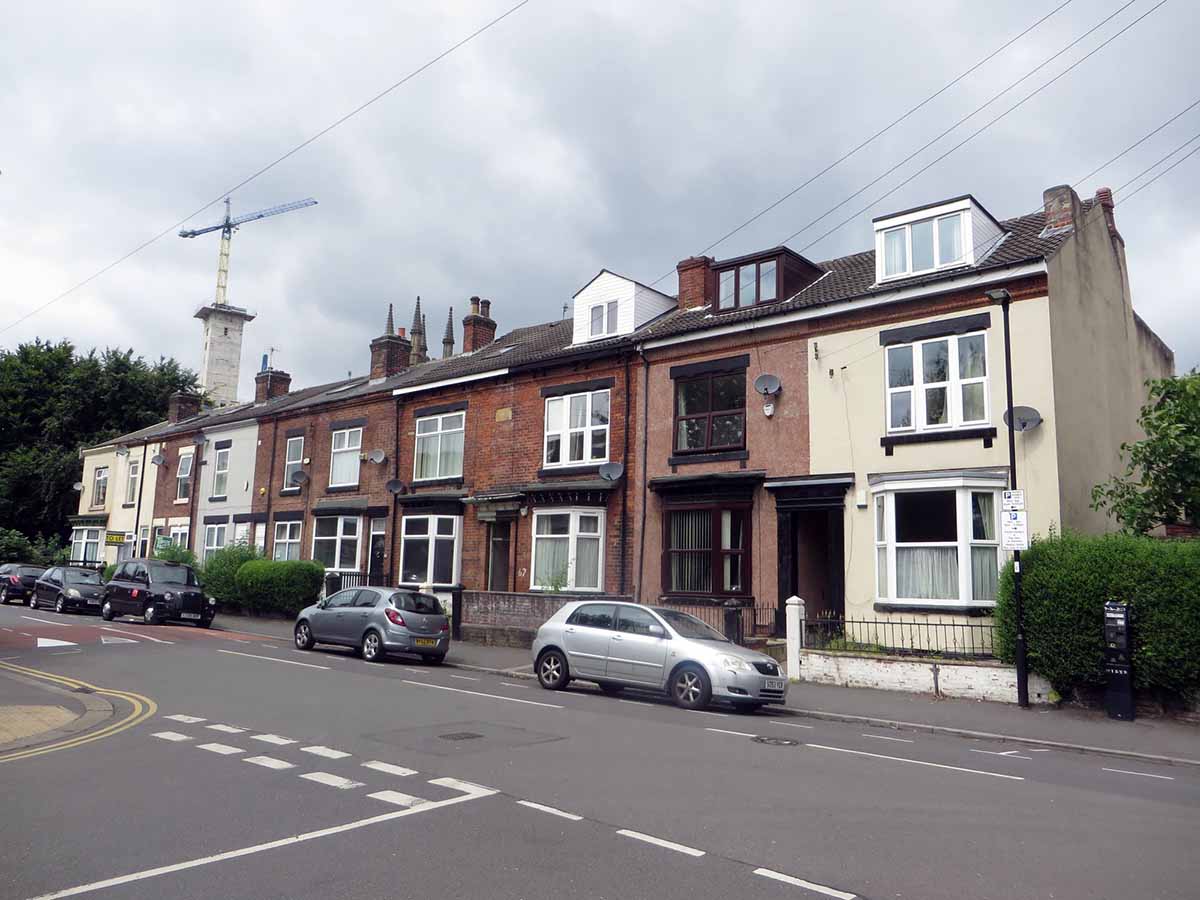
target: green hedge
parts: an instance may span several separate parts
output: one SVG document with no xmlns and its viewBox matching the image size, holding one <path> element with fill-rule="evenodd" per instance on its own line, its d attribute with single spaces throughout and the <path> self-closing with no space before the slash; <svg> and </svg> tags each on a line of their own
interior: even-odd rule
<svg viewBox="0 0 1200 900">
<path fill-rule="evenodd" d="M 117 567 L 117 563 L 110 563 L 104 567 L 102 575 L 102 581 L 106 583 L 111 581 Z"/>
<path fill-rule="evenodd" d="M 1186 696 L 1200 690 L 1200 541 L 1169 541 L 1130 535 L 1087 536 L 1069 533 L 1034 542 L 1022 555 L 1025 629 L 1030 669 L 1046 677 L 1058 692 L 1065 695 L 1078 688 L 1103 686 L 1103 606 L 1110 599 L 1130 603 L 1133 613 L 1135 686 Z M 1002 573 L 996 611 L 997 653 L 1008 663 L 1014 658 L 1013 574 L 1011 561 Z"/>
<path fill-rule="evenodd" d="M 225 547 L 212 553 L 205 561 L 198 574 L 206 593 L 215 598 L 226 608 L 247 606 L 247 599 L 242 594 L 237 585 L 236 576 L 242 565 L 249 561 L 261 559 L 262 555 L 252 546 L 242 543 L 237 543 Z"/>
<path fill-rule="evenodd" d="M 319 563 L 308 561 L 275 561 L 263 559 L 247 561 L 237 570 L 236 585 L 240 596 L 249 608 L 256 611 L 270 611 L 293 614 L 316 601 L 322 589 L 325 568 Z"/>
</svg>

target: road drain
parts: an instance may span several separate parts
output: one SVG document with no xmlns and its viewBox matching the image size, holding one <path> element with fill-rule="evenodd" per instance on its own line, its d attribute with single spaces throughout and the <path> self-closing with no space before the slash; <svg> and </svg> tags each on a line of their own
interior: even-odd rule
<svg viewBox="0 0 1200 900">
<path fill-rule="evenodd" d="M 774 746 L 800 746 L 800 741 L 786 738 L 763 735 L 752 737 L 753 742 Z"/>
<path fill-rule="evenodd" d="M 478 739 L 483 738 L 482 734 L 471 732 L 454 732 L 445 734 L 438 735 L 438 738 L 449 741 L 460 741 Z"/>
</svg>

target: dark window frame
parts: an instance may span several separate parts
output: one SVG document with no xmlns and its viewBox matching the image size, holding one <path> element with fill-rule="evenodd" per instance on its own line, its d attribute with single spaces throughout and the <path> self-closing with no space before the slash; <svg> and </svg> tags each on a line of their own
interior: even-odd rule
<svg viewBox="0 0 1200 900">
<path fill-rule="evenodd" d="M 716 285 L 715 309 L 719 313 L 727 313 L 779 302 L 782 291 L 782 257 L 774 256 L 724 267 L 715 271 Z M 762 265 L 775 263 L 775 297 L 768 300 L 760 300 L 761 287 Z M 747 303 L 742 303 L 740 297 L 740 270 L 749 267 L 754 267 L 754 299 Z M 733 272 L 733 306 L 721 307 L 720 289 L 722 276 Z"/>
<path fill-rule="evenodd" d="M 725 372 L 710 372 L 674 379 L 673 436 L 673 453 L 681 455 L 708 454 L 718 452 L 738 451 L 746 449 L 746 432 L 747 426 L 745 392 L 745 369 L 739 371 Z M 714 383 L 716 378 L 738 377 L 743 378 L 743 402 L 741 407 L 717 410 L 713 409 Z M 680 390 L 683 385 L 707 381 L 708 388 L 708 412 L 680 415 Z M 740 415 L 742 420 L 741 441 L 735 444 L 712 444 L 713 419 L 718 417 Z M 680 427 L 681 420 L 706 419 L 705 446 L 697 448 L 679 447 Z"/>
<path fill-rule="evenodd" d="M 753 529 L 752 525 L 753 501 L 710 500 L 699 502 L 670 502 L 664 506 L 662 542 L 661 584 L 663 595 L 682 597 L 747 598 L 752 596 Z M 675 590 L 671 578 L 671 562 L 675 554 L 696 554 L 696 550 L 674 550 L 671 546 L 671 519 L 675 512 L 710 510 L 710 523 L 712 531 L 709 550 L 711 590 L 706 592 Z M 720 513 L 729 510 L 744 513 L 743 530 L 743 547 L 739 550 L 723 550 L 720 545 Z M 740 554 L 740 572 L 742 589 L 738 591 L 727 591 L 719 587 L 722 557 L 731 554 Z"/>
</svg>

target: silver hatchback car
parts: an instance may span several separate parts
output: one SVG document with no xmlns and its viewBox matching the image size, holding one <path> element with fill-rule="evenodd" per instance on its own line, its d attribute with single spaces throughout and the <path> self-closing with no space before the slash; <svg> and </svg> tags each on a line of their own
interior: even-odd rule
<svg viewBox="0 0 1200 900">
<path fill-rule="evenodd" d="M 359 648 L 365 661 L 381 661 L 389 652 L 415 654 L 432 664 L 440 664 L 448 652 L 450 641 L 449 622 L 436 596 L 401 588 L 368 587 L 342 590 L 300 611 L 294 627 L 294 637 L 297 648 L 308 651 L 317 643 L 337 644 Z"/>
<path fill-rule="evenodd" d="M 752 712 L 767 704 L 783 704 L 789 685 L 774 658 L 734 644 L 700 620 L 677 610 L 624 603 L 577 601 L 566 604 L 539 629 L 533 646 L 534 668 L 541 686 L 550 690 L 562 690 L 573 678 L 596 682 L 606 693 L 615 694 L 628 686 L 666 691 L 680 707 L 700 710 L 714 700 L 729 701 L 742 711 Z"/>
</svg>

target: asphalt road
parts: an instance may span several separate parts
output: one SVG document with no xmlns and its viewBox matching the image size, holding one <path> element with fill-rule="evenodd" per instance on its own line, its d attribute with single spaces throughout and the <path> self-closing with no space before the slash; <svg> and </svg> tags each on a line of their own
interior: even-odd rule
<svg viewBox="0 0 1200 900">
<path fill-rule="evenodd" d="M 1196 898 L 1200 864 L 1194 851 L 1200 816 L 1200 771 L 934 735 L 878 730 L 784 715 L 683 712 L 647 694 L 609 698 L 583 684 L 555 695 L 530 682 L 397 661 L 371 665 L 340 649 L 299 652 L 283 641 L 184 626 L 148 626 L 0 606 L 0 661 L 148 697 L 158 709 L 146 720 L 93 742 L 0 763 L 0 898 L 56 896 L 219 898 L 724 898 L 1190 898 Z M 0 674 L 0 704 L 10 682 Z"/>
</svg>

